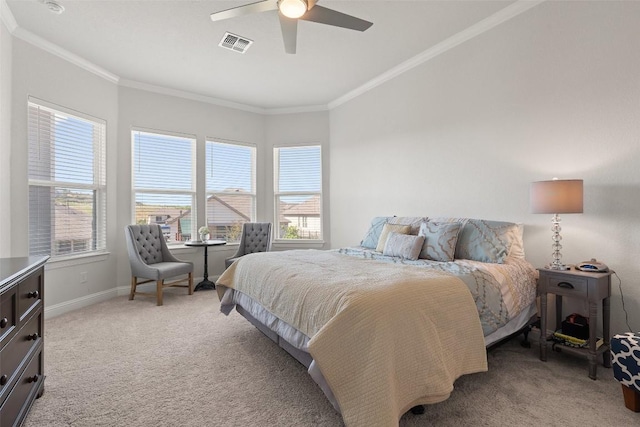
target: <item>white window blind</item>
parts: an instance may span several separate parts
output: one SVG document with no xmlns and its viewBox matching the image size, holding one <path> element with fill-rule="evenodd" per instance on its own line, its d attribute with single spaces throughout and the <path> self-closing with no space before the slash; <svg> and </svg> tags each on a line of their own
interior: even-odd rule
<svg viewBox="0 0 640 427">
<path fill-rule="evenodd" d="M 321 147 L 315 145 L 301 146 L 279 147 L 274 148 L 275 206 L 278 225 L 278 239 L 322 239 L 322 186 Z"/>
<path fill-rule="evenodd" d="M 36 101 L 28 101 L 29 184 L 29 254 L 34 255 L 49 255 L 53 258 L 102 251 L 106 249 L 106 190 L 105 165 L 106 125 L 104 121 L 68 111 L 63 111 L 62 107 L 52 107 Z"/>
<path fill-rule="evenodd" d="M 195 195 L 194 174 L 194 160 L 195 138 L 135 130 L 132 133 L 132 147 L 133 191 L 135 199 L 134 219 L 136 224 L 159 224 L 168 243 L 178 242 L 191 239 L 195 226 L 192 222 Z"/>
<path fill-rule="evenodd" d="M 241 236 L 242 223 L 255 221 L 256 193 L 256 148 L 252 146 L 206 140 L 206 221 L 212 239 L 222 239 L 228 242 L 238 242 Z"/>
</svg>

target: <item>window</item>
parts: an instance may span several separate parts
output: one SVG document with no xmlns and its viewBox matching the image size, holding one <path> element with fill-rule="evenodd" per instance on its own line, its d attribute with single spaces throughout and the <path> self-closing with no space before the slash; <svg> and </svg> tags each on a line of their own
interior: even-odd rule
<svg viewBox="0 0 640 427">
<path fill-rule="evenodd" d="M 322 239 L 322 214 L 321 202 L 322 190 L 321 163 L 321 146 L 310 146 L 280 147 L 274 148 L 275 194 L 275 216 L 278 222 L 278 239 Z"/>
<path fill-rule="evenodd" d="M 195 196 L 194 175 L 194 160 L 195 138 L 133 130 L 132 135 L 132 147 L 133 191 L 135 200 L 134 219 L 136 224 L 159 224 L 166 239 L 170 243 L 190 240 L 195 227 L 192 223 Z"/>
<path fill-rule="evenodd" d="M 53 258 L 102 251 L 106 249 L 106 190 L 105 165 L 106 125 L 104 121 L 75 112 L 65 111 L 60 107 L 47 105 L 43 102 L 31 99 L 28 103 L 29 185 L 29 255 L 49 255 Z"/>
<path fill-rule="evenodd" d="M 206 222 L 209 228 L 212 239 L 222 239 L 228 242 L 238 242 L 241 236 L 242 226 L 245 222 L 255 221 L 256 192 L 255 188 L 256 148 L 252 146 L 212 141 L 207 140 L 206 145 Z"/>
</svg>

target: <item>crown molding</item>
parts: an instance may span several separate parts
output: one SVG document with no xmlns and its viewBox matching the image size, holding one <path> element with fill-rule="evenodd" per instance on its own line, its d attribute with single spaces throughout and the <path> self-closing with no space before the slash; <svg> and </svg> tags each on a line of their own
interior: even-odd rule
<svg viewBox="0 0 640 427">
<path fill-rule="evenodd" d="M 17 27 L 13 32 L 14 36 L 23 40 L 24 41 L 42 49 L 71 63 L 111 82 L 117 84 L 119 80 L 118 76 L 91 62 L 55 44 L 20 27 Z"/>
<path fill-rule="evenodd" d="M 120 86 L 152 92 L 160 94 L 172 96 L 206 103 L 249 112 L 259 114 L 265 114 L 266 110 L 262 108 L 208 96 L 180 90 L 150 84 L 127 79 L 120 79 L 119 84 Z"/>
<path fill-rule="evenodd" d="M 11 34 L 14 32 L 18 26 L 14 16 L 13 15 L 5 0 L 0 0 L 0 18 L 7 28 Z"/>
<path fill-rule="evenodd" d="M 113 83 L 118 83 L 119 78 L 118 76 L 79 56 L 23 28 L 19 27 L 14 16 L 5 0 L 0 0 L 0 17 L 5 24 L 12 35 L 61 58 L 94 74 L 95 74 Z"/>
<path fill-rule="evenodd" d="M 283 108 L 264 108 L 230 101 L 222 99 L 180 90 L 159 86 L 137 81 L 122 78 L 118 81 L 120 86 L 186 99 L 253 113 L 265 115 L 277 115 L 303 113 L 323 111 L 328 111 L 327 105 L 319 105 Z"/>
<path fill-rule="evenodd" d="M 327 108 L 332 109 L 337 107 L 414 68 L 424 63 L 489 30 L 525 12 L 547 0 L 519 0 L 514 3 L 504 8 L 490 16 L 444 40 L 419 54 L 407 60 L 395 67 L 353 90 L 329 103 Z"/>
<path fill-rule="evenodd" d="M 118 85 L 201 102 L 263 115 L 277 115 L 329 111 L 420 65 L 461 44 L 523 13 L 548 0 L 518 0 L 505 8 L 437 44 L 340 97 L 324 105 L 318 105 L 278 108 L 263 108 L 185 91 L 163 87 L 121 78 L 91 62 L 18 26 L 17 22 L 5 0 L 0 0 L 0 17 L 12 35 L 25 41 Z"/>
<path fill-rule="evenodd" d="M 304 113 L 317 112 L 328 111 L 329 109 L 328 105 L 312 105 L 308 106 L 291 107 L 283 108 L 269 108 L 264 110 L 264 114 L 269 115 L 276 115 L 293 114 Z"/>
<path fill-rule="evenodd" d="M 0 0 L 0 17 L 12 35 L 61 58 L 94 74 L 120 86 L 133 88 L 150 92 L 182 98 L 253 113 L 267 115 L 289 114 L 320 111 L 326 111 L 328 106 L 310 106 L 268 109 L 221 99 L 180 90 L 163 87 L 122 78 L 87 60 L 18 26 L 17 22 L 5 0 Z"/>
</svg>

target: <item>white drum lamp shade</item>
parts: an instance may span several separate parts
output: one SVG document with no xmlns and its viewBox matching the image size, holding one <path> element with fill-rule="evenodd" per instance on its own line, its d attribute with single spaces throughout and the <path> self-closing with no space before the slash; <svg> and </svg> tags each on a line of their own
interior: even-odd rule
<svg viewBox="0 0 640 427">
<path fill-rule="evenodd" d="M 549 214 L 553 214 L 552 220 L 553 260 L 548 268 L 559 270 L 564 270 L 568 268 L 561 261 L 562 258 L 560 241 L 562 240 L 559 214 L 574 213 L 583 213 L 583 180 L 555 180 L 532 182 L 530 189 L 530 205 L 532 213 Z"/>
</svg>

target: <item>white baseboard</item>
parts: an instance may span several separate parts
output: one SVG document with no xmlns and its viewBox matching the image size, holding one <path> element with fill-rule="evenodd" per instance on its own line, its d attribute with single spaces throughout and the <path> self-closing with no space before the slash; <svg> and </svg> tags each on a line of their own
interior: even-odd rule
<svg viewBox="0 0 640 427">
<path fill-rule="evenodd" d="M 44 311 L 45 319 L 55 317 L 74 310 L 114 298 L 119 294 L 118 288 L 114 288 L 109 290 L 96 293 L 60 303 L 51 306 L 45 307 Z"/>
<path fill-rule="evenodd" d="M 130 286 L 119 286 L 119 287 L 85 296 L 46 307 L 44 311 L 45 319 L 52 318 L 64 314 L 68 312 L 101 302 L 105 301 L 118 296 L 128 295 L 130 291 Z M 202 277 L 196 278 L 194 276 L 194 286 L 204 279 Z M 218 274 L 214 276 L 210 276 L 209 279 L 215 282 L 219 276 Z M 153 291 L 154 284 L 150 284 L 149 287 L 150 287 L 149 291 Z"/>
</svg>

